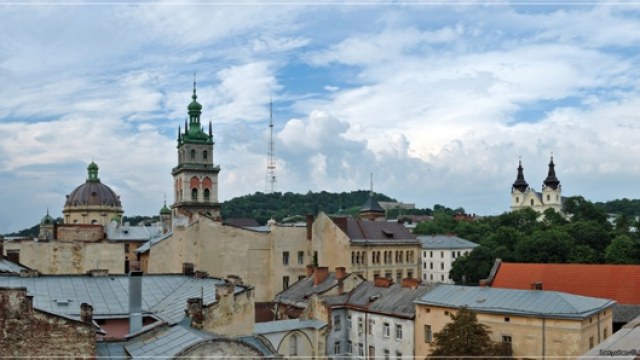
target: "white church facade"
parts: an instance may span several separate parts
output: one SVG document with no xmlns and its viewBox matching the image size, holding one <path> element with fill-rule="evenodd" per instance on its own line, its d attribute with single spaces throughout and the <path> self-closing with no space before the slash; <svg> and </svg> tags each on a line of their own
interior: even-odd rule
<svg viewBox="0 0 640 360">
<path fill-rule="evenodd" d="M 561 213 L 562 208 L 562 198 L 560 182 L 555 173 L 555 166 L 552 155 L 548 167 L 548 173 L 546 178 L 543 182 L 542 188 L 542 192 L 538 192 L 528 185 L 524 177 L 522 162 L 519 162 L 517 177 L 512 186 L 511 193 L 511 210 L 515 210 L 529 207 L 541 213 L 547 209 L 551 208 Z"/>
</svg>

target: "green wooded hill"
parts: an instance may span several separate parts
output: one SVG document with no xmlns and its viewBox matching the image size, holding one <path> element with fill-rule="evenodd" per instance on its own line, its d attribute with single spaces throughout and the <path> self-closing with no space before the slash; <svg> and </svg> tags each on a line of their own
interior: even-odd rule
<svg viewBox="0 0 640 360">
<path fill-rule="evenodd" d="M 306 214 L 316 215 L 320 211 L 330 214 L 347 214 L 356 215 L 371 194 L 368 190 L 359 190 L 349 192 L 331 193 L 324 191 L 314 193 L 298 194 L 290 192 L 283 193 L 277 192 L 268 194 L 260 192 L 231 199 L 221 204 L 221 211 L 223 219 L 240 218 L 255 218 L 259 223 L 264 224 L 272 217 L 280 222 L 292 222 L 304 220 Z M 374 194 L 374 198 L 379 201 L 398 201 L 383 194 Z"/>
</svg>

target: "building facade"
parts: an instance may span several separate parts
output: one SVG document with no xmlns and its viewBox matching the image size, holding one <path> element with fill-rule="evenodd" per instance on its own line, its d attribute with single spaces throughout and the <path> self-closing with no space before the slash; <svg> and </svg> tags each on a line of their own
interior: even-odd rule
<svg viewBox="0 0 640 360">
<path fill-rule="evenodd" d="M 453 280 L 450 279 L 449 274 L 456 259 L 462 256 L 468 255 L 478 244 L 472 242 L 458 237 L 452 234 L 445 235 L 418 236 L 422 247 L 421 254 L 421 278 L 424 283 L 448 283 L 453 284 Z"/>
<path fill-rule="evenodd" d="M 515 210 L 525 208 L 531 208 L 541 213 L 550 208 L 558 212 L 562 211 L 562 188 L 560 182 L 557 177 L 555 171 L 555 166 L 552 155 L 548 167 L 548 172 L 547 176 L 543 182 L 542 188 L 542 192 L 538 192 L 528 185 L 524 177 L 524 169 L 520 160 L 517 170 L 517 177 L 512 186 L 511 193 L 511 210 Z"/>
<path fill-rule="evenodd" d="M 476 313 L 478 322 L 487 326 L 491 332 L 490 337 L 492 341 L 510 346 L 513 352 L 513 357 L 519 359 L 557 356 L 574 357 L 582 355 L 608 337 L 612 331 L 612 307 L 616 302 L 607 299 L 584 297 L 558 292 L 538 290 L 518 290 L 436 284 L 434 288 L 416 301 L 415 341 L 416 357 L 423 358 L 430 354 L 435 340 L 434 334 L 440 332 L 451 319 L 450 315 L 462 307 L 466 307 Z"/>
</svg>

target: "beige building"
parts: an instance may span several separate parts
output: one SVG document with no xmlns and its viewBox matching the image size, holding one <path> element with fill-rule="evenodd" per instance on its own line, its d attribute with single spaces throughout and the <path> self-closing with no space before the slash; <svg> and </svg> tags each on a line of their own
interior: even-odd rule
<svg viewBox="0 0 640 360">
<path fill-rule="evenodd" d="M 524 169 L 520 160 L 516 181 L 513 183 L 511 193 L 511 210 L 515 210 L 525 208 L 531 208 L 541 213 L 550 208 L 558 212 L 562 211 L 562 188 L 555 172 L 555 166 L 552 155 L 548 167 L 548 173 L 546 178 L 543 182 L 542 188 L 542 192 L 537 192 L 532 188 L 528 184 L 524 178 Z"/>
<path fill-rule="evenodd" d="M 420 243 L 415 236 L 402 225 L 396 222 L 379 221 L 345 218 L 332 218 L 321 212 L 313 223 L 312 236 L 312 251 L 317 254 L 318 263 L 331 269 L 342 266 L 346 266 L 346 271 L 358 274 L 368 280 L 372 280 L 379 276 L 393 279 L 399 284 L 403 278 L 419 278 Z"/>
<path fill-rule="evenodd" d="M 466 307 L 475 312 L 479 323 L 489 326 L 491 340 L 510 346 L 513 352 L 513 357 L 521 359 L 557 356 L 575 357 L 583 354 L 611 335 L 612 331 L 612 308 L 615 302 L 611 300 L 573 295 L 554 291 L 501 289 L 485 287 L 474 287 L 440 284 L 416 301 L 415 344 L 415 356 L 422 359 L 430 354 L 435 340 L 434 334 L 440 332 L 451 320 L 450 315 L 462 307 Z"/>
</svg>

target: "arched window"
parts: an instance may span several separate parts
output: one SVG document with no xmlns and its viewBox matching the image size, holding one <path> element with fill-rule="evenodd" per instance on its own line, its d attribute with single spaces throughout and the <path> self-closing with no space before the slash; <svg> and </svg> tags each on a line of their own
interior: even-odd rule
<svg viewBox="0 0 640 360">
<path fill-rule="evenodd" d="M 193 161 L 195 161 L 196 157 L 196 150 L 194 149 L 192 149 L 190 153 L 190 159 Z"/>
<path fill-rule="evenodd" d="M 547 201 L 550 201 L 550 196 L 551 195 L 547 194 Z"/>
<path fill-rule="evenodd" d="M 531 206 L 534 206 L 534 201 L 532 198 L 530 201 Z"/>
<path fill-rule="evenodd" d="M 198 190 L 195 188 L 193 188 L 191 192 L 191 200 L 193 201 L 197 201 L 198 197 Z"/>
<path fill-rule="evenodd" d="M 355 252 L 352 251 L 351 254 L 351 263 L 354 264 L 355 264 Z"/>
<path fill-rule="evenodd" d="M 516 203 L 519 203 L 519 197 L 516 197 L 515 200 Z"/>
<path fill-rule="evenodd" d="M 204 199 L 207 203 L 210 199 L 210 193 L 209 189 L 205 189 L 204 192 Z"/>
</svg>

